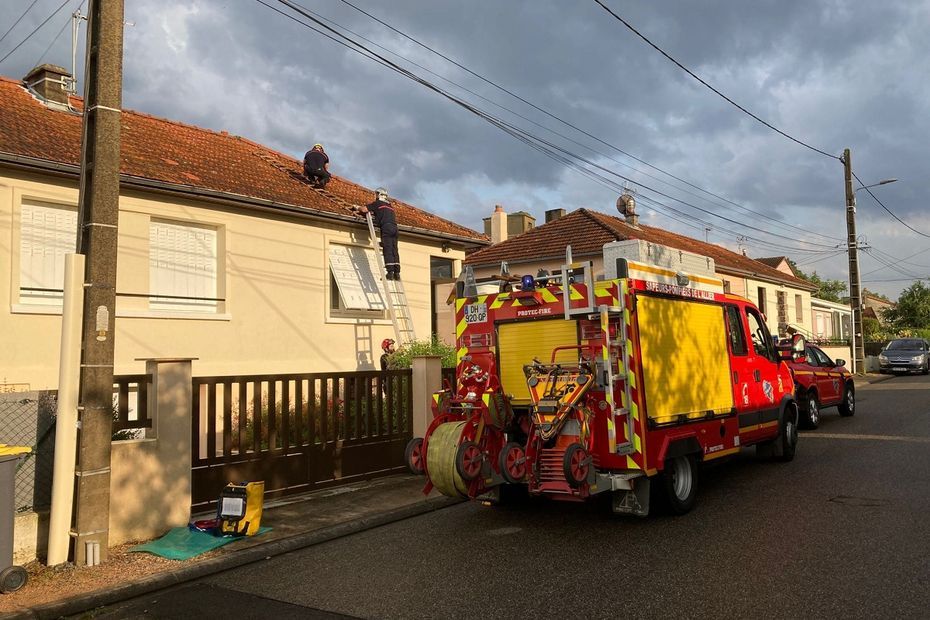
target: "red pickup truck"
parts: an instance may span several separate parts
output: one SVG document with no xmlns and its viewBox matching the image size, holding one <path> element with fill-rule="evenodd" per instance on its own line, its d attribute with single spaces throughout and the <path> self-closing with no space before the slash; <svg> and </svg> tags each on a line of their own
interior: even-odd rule
<svg viewBox="0 0 930 620">
<path fill-rule="evenodd" d="M 833 360 L 818 347 L 808 344 L 805 348 L 804 355 L 792 360 L 787 361 L 795 382 L 795 395 L 801 407 L 801 421 L 805 428 L 816 429 L 820 420 L 820 413 L 823 408 L 836 406 L 841 416 L 852 416 L 855 412 L 855 387 L 852 375 L 845 367 L 845 361 L 840 359 Z"/>
</svg>

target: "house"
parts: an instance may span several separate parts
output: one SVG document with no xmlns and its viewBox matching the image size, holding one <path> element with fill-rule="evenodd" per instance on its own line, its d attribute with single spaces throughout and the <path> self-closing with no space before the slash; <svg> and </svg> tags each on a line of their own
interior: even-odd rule
<svg viewBox="0 0 930 620">
<path fill-rule="evenodd" d="M 195 373 L 205 375 L 332 371 L 376 368 L 381 339 L 393 336 L 393 328 L 377 293 L 368 229 L 350 208 L 373 200 L 373 191 L 341 177 L 334 177 L 323 194 L 302 181 L 299 161 L 247 139 L 125 109 L 122 114 L 115 354 L 115 374 L 141 373 L 140 358 L 195 357 Z M 0 284 L 0 351 L 0 383 L 23 390 L 56 387 L 64 254 L 75 251 L 82 102 L 63 90 L 64 69 L 43 64 L 22 81 L 0 77 Z M 451 314 L 444 303 L 446 285 L 437 297 L 436 282 L 447 282 L 457 274 L 467 249 L 487 245 L 484 235 L 397 200 L 402 274 L 418 338 L 453 329 Z"/>
<path fill-rule="evenodd" d="M 882 326 L 887 326 L 887 322 L 884 316 L 885 311 L 895 307 L 895 303 L 867 292 L 862 293 L 863 310 L 862 314 L 863 318 L 873 318 L 879 321 Z"/>
<path fill-rule="evenodd" d="M 546 223 L 510 239 L 506 233 L 507 215 L 502 208 L 496 208 L 491 217 L 491 238 L 502 241 L 469 254 L 464 263 L 473 267 L 476 277 L 488 277 L 499 273 L 501 262 L 507 262 L 511 273 L 537 273 L 538 269 L 557 270 L 565 260 L 566 246 L 571 246 L 573 259 L 593 261 L 595 275 L 603 273 L 602 247 L 606 243 L 631 239 L 636 239 L 706 256 L 714 259 L 717 276 L 723 281 L 725 291 L 743 296 L 755 302 L 765 314 L 771 333 L 784 335 L 790 323 L 810 327 L 811 292 L 817 287 L 789 273 L 713 244 L 706 243 L 658 228 L 639 224 L 636 215 L 628 215 L 625 219 L 582 208 L 567 214 L 561 209 L 546 211 Z"/>
</svg>

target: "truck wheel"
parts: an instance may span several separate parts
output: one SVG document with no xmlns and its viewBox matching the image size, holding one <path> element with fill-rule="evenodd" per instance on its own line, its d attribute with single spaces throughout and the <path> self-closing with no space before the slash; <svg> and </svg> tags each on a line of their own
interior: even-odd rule
<svg viewBox="0 0 930 620">
<path fill-rule="evenodd" d="M 855 414 L 855 393 L 852 385 L 847 384 L 845 388 L 843 401 L 837 407 L 841 416 L 850 417 Z"/>
<path fill-rule="evenodd" d="M 419 437 L 415 437 L 408 442 L 405 451 L 405 462 L 410 472 L 416 475 L 423 475 L 425 471 L 424 465 L 425 461 L 423 451 L 423 438 Z"/>
<path fill-rule="evenodd" d="M 779 428 L 779 434 L 776 440 L 776 448 L 775 453 L 778 460 L 784 462 L 788 462 L 794 459 L 798 440 L 798 411 L 796 403 L 786 407 L 782 421 Z"/>
<path fill-rule="evenodd" d="M 805 410 L 803 419 L 805 428 L 810 429 L 816 429 L 819 424 L 819 420 L 820 410 L 819 401 L 815 392 L 812 390 L 805 396 Z"/>
<path fill-rule="evenodd" d="M 696 500 L 698 481 L 698 468 L 696 458 L 692 455 L 682 455 L 666 461 L 664 471 L 662 476 L 664 484 L 666 499 L 670 510 L 677 515 L 685 514 L 693 508 Z"/>
</svg>

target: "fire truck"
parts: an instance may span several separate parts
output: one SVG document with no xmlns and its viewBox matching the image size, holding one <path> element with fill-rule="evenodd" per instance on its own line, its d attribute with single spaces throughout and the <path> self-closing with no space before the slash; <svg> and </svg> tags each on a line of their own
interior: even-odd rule
<svg viewBox="0 0 930 620">
<path fill-rule="evenodd" d="M 712 259 L 634 240 L 605 245 L 602 276 L 595 278 L 593 262 L 572 262 L 570 247 L 559 273 L 502 278 L 487 292 L 467 268 L 455 291 L 457 354 L 456 382 L 433 394 L 433 418 L 422 438 L 413 438 L 405 450 L 408 468 L 427 477 L 425 494 L 434 489 L 447 496 L 495 499 L 506 485 L 524 485 L 530 494 L 580 502 L 600 493 L 611 493 L 613 512 L 645 516 L 657 499 L 677 515 L 690 511 L 696 500 L 700 464 L 730 456 L 751 445 L 764 456 L 790 462 L 797 446 L 798 411 L 792 377 L 784 361 L 805 350 L 801 335 L 779 348 L 770 335 L 762 313 L 747 299 L 723 292 L 722 280 L 715 278 Z"/>
</svg>

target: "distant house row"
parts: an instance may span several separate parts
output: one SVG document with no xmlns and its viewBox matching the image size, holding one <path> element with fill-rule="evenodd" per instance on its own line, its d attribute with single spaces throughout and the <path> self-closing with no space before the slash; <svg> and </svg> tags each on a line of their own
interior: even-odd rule
<svg viewBox="0 0 930 620">
<path fill-rule="evenodd" d="M 640 223 L 636 216 L 618 217 L 582 208 L 567 214 L 561 208 L 545 212 L 545 223 L 537 227 L 533 216 L 524 212 L 507 214 L 500 206 L 485 221 L 485 234 L 491 238 L 493 244 L 469 254 L 465 263 L 472 266 L 477 276 L 489 276 L 498 272 L 502 262 L 506 262 L 512 273 L 536 273 L 540 268 L 552 271 L 564 262 L 566 245 L 571 245 L 573 259 L 593 260 L 596 273 L 603 272 L 602 247 L 611 242 L 636 239 L 710 257 L 714 260 L 716 274 L 723 282 L 725 292 L 741 295 L 756 303 L 765 314 L 771 333 L 785 336 L 790 328 L 814 340 L 847 340 L 850 336 L 850 306 L 818 299 L 812 296 L 817 287 L 808 281 L 795 276 L 786 257 L 754 259 L 721 247 Z"/>
</svg>

